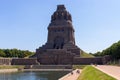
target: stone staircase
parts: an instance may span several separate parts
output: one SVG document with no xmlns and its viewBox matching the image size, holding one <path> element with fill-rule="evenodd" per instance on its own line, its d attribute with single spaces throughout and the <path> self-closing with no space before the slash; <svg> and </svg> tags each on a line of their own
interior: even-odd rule
<svg viewBox="0 0 120 80">
<path fill-rule="evenodd" d="M 67 51 L 72 51 L 70 52 L 77 54 L 75 55 L 80 55 L 80 49 L 75 45 L 71 43 L 68 43 L 64 45 L 63 49 L 67 49 Z"/>
</svg>

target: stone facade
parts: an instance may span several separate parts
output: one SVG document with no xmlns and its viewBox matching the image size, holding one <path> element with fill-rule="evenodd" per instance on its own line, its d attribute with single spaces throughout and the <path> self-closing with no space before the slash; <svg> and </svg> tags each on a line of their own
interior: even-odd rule
<svg viewBox="0 0 120 80">
<path fill-rule="evenodd" d="M 80 65 L 78 64 L 84 65 L 97 64 L 105 64 L 102 62 L 104 62 L 102 57 L 89 58 L 86 58 L 74 57 L 73 64 Z"/>
<path fill-rule="evenodd" d="M 36 58 L 0 58 L 0 65 L 39 65 L 41 63 L 38 63 Z"/>
<path fill-rule="evenodd" d="M 11 63 L 12 59 L 10 58 L 0 58 L 0 65 L 11 65 Z"/>
<path fill-rule="evenodd" d="M 87 58 L 73 57 L 68 55 L 70 54 L 67 55 L 66 53 L 66 55 L 62 57 L 63 56 L 58 53 L 60 55 L 57 55 L 57 57 L 53 55 L 55 54 L 54 52 L 50 58 L 48 58 L 48 55 L 47 54 L 43 55 L 42 55 L 40 59 L 37 60 L 37 58 L 0 58 L 0 65 L 28 65 L 28 67 L 31 65 L 35 65 L 34 68 L 36 67 L 37 69 L 37 67 L 42 68 L 45 66 L 41 65 L 41 67 L 39 67 L 40 63 L 38 62 L 41 62 L 41 64 L 79 64 L 77 65 L 81 64 L 79 65 L 84 64 L 84 65 L 95 64 L 106 64 L 111 60 L 110 56 L 99 57 L 91 58 Z M 66 52 L 61 52 L 63 54 Z M 66 68 L 68 68 L 67 65 Z M 41 59 L 42 61 L 39 60 Z M 49 61 L 47 60 L 49 59 Z M 43 62 L 45 63 L 42 63 Z"/>
<path fill-rule="evenodd" d="M 39 64 L 36 58 L 12 58 L 11 65 L 39 65 Z"/>
<path fill-rule="evenodd" d="M 81 52 L 80 48 L 79 48 L 75 45 L 75 41 L 74 32 L 75 31 L 72 24 L 72 19 L 71 15 L 66 9 L 64 5 L 58 5 L 56 10 L 51 17 L 51 21 L 48 27 L 48 36 L 46 44 L 41 47 L 40 46 L 37 50 L 36 48 L 36 54 L 32 57 L 37 57 L 38 61 L 42 64 L 72 64 L 73 60 L 73 59 L 75 56 L 79 56 L 80 58 L 80 50 Z"/>
</svg>

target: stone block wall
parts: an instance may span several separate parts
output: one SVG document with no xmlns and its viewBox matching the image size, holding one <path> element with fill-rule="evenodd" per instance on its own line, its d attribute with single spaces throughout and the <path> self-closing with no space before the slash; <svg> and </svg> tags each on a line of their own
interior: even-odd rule
<svg viewBox="0 0 120 80">
<path fill-rule="evenodd" d="M 11 62 L 11 65 L 38 65 L 40 63 L 38 63 L 36 58 L 13 58 Z"/>
<path fill-rule="evenodd" d="M 0 58 L 0 65 L 11 65 L 11 63 L 12 59 L 10 58 Z"/>
<path fill-rule="evenodd" d="M 73 54 L 69 51 L 63 49 L 61 50 L 54 49 L 50 49 L 48 50 L 44 53 L 39 56 L 38 61 L 39 62 L 42 64 L 47 65 L 63 65 L 72 64 L 74 54 Z"/>
<path fill-rule="evenodd" d="M 54 55 L 54 53 L 50 53 L 53 55 L 49 56 L 47 54 L 42 56 L 41 55 L 42 59 L 32 58 L 0 58 L 0 65 L 37 65 L 41 64 L 50 65 L 57 65 L 60 64 L 58 65 L 62 64 L 64 65 L 71 64 L 78 64 L 82 65 L 83 63 L 83 65 L 96 64 L 107 64 L 107 61 L 108 63 L 111 59 L 110 56 L 99 57 L 91 58 L 87 58 L 73 57 L 72 55 L 64 54 L 59 55 L 55 54 L 57 53 L 56 51 Z"/>
<path fill-rule="evenodd" d="M 73 61 L 73 64 L 80 64 L 84 65 L 95 64 L 103 64 L 103 62 L 102 57 L 89 58 L 85 58 L 75 57 Z"/>
<path fill-rule="evenodd" d="M 103 64 L 108 64 L 108 62 L 110 62 L 112 58 L 111 57 L 110 55 L 107 55 L 102 58 L 103 62 Z"/>
</svg>

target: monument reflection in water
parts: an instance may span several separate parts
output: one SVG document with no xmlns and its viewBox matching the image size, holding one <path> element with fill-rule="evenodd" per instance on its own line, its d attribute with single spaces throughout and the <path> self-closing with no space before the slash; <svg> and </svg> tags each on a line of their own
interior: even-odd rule
<svg viewBox="0 0 120 80">
<path fill-rule="evenodd" d="M 40 72 L 22 72 L 8 73 L 0 73 L 0 80 L 57 80 L 61 77 L 68 73 L 67 71 L 43 71 L 45 72 L 42 71 Z"/>
</svg>

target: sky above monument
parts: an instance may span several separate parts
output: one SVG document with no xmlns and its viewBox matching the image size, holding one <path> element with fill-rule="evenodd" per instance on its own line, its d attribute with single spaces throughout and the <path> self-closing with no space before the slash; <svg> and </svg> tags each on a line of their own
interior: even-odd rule
<svg viewBox="0 0 120 80">
<path fill-rule="evenodd" d="M 107 48 L 114 43 L 120 40 L 120 0 L 0 0 L 0 48 L 4 49 L 9 48 L 9 49 L 14 48 L 25 50 L 35 51 L 35 49 L 43 45 L 47 42 L 47 28 L 49 24 L 51 19 L 51 15 L 56 11 L 57 5 L 62 4 L 64 4 L 67 10 L 72 16 L 73 25 L 75 30 L 75 40 L 77 45 L 83 50 L 89 53 L 90 52 L 95 53 L 93 52 L 101 51 Z"/>
</svg>

